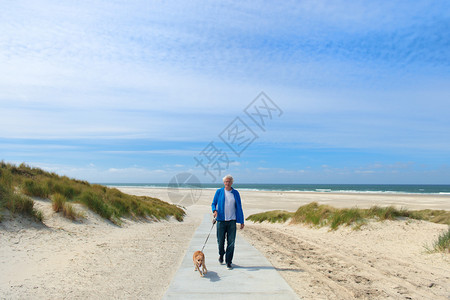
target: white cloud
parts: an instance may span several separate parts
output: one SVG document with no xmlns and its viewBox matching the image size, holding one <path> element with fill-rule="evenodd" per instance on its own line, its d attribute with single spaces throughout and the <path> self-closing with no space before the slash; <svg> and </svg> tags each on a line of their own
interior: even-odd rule
<svg viewBox="0 0 450 300">
<path fill-rule="evenodd" d="M 193 156 L 199 153 L 198 152 L 198 151 L 187 150 L 169 149 L 162 149 L 160 150 L 104 150 L 100 151 L 101 153 L 110 154 L 123 154 L 127 155 L 140 154 L 150 154 L 161 155 L 182 156 Z M 180 164 L 176 164 L 175 167 L 182 167 L 184 166 Z"/>
<path fill-rule="evenodd" d="M 50 153 L 79 150 L 52 141 L 82 141 L 129 140 L 130 148 L 103 148 L 98 145 L 90 153 L 101 153 L 113 160 L 130 159 L 145 154 L 184 158 L 198 153 L 197 145 L 187 150 L 186 144 L 215 140 L 224 127 L 236 116 L 242 116 L 244 107 L 263 89 L 285 112 L 259 139 L 262 154 L 272 149 L 288 149 L 288 155 L 305 148 L 353 150 L 374 149 L 397 153 L 408 152 L 429 160 L 438 153 L 443 161 L 450 147 L 450 125 L 448 115 L 448 45 L 446 3 L 429 1 L 371 3 L 314 1 L 271 3 L 260 1 L 249 3 L 235 1 L 206 3 L 197 1 L 154 2 L 100 1 L 62 2 L 29 0 L 4 2 L 0 4 L 0 121 L 0 139 L 53 140 L 45 145 L 22 144 L 8 141 L 0 145 L 4 157 L 44 157 Z M 132 142 L 143 141 L 177 141 L 177 145 L 161 150 L 143 150 L 141 144 Z M 142 176 L 152 177 L 158 169 L 149 168 Z M 272 157 L 259 154 L 258 159 L 272 162 Z M 107 171 L 97 171 L 97 176 L 104 178 Z M 125 175 L 126 169 L 112 173 Z M 238 161 L 230 166 L 243 167 Z M 164 161 L 173 168 L 176 163 Z"/>
<path fill-rule="evenodd" d="M 372 170 L 355 170 L 354 172 L 357 174 L 372 174 L 377 172 L 373 170 Z"/>
</svg>

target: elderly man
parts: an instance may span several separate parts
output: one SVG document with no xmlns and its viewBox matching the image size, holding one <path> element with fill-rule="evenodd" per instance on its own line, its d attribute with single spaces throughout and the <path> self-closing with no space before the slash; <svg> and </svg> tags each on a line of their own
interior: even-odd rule
<svg viewBox="0 0 450 300">
<path fill-rule="evenodd" d="M 231 187 L 233 183 L 233 178 L 230 174 L 223 178 L 224 187 L 217 190 L 212 203 L 212 209 L 214 217 L 217 221 L 217 239 L 219 251 L 219 261 L 222 265 L 225 256 L 225 261 L 228 269 L 232 269 L 232 262 L 234 251 L 236 232 L 236 223 L 240 223 L 240 228 L 244 229 L 244 217 L 242 208 L 240 195 L 239 192 Z M 225 237 L 227 242 L 226 252 L 224 247 L 225 243 Z"/>
</svg>

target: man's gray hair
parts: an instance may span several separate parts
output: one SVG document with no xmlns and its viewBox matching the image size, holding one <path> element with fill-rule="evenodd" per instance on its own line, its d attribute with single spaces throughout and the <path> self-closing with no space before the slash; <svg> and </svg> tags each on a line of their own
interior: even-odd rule
<svg viewBox="0 0 450 300">
<path fill-rule="evenodd" d="M 230 179 L 232 184 L 234 181 L 233 177 L 230 175 L 225 175 L 227 176 L 223 177 L 223 183 L 226 179 Z"/>
</svg>

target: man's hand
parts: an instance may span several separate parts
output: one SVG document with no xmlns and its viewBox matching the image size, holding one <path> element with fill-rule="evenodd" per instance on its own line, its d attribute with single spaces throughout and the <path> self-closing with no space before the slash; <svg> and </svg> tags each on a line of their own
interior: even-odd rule
<svg viewBox="0 0 450 300">
<path fill-rule="evenodd" d="M 217 218 L 217 211 L 214 211 L 213 213 L 213 217 L 216 218 Z"/>
<path fill-rule="evenodd" d="M 244 229 L 244 224 L 240 224 L 240 229 Z"/>
</svg>

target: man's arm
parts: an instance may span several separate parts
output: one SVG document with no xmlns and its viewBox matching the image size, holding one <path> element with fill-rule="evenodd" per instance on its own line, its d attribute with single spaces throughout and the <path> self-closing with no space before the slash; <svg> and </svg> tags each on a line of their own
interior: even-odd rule
<svg viewBox="0 0 450 300">
<path fill-rule="evenodd" d="M 240 223 L 240 229 L 243 229 L 244 227 L 244 218 L 242 206 L 242 201 L 239 193 L 237 190 L 233 190 L 235 191 L 236 209 L 236 215 L 237 223 Z"/>
<path fill-rule="evenodd" d="M 218 194 L 219 190 L 217 190 L 214 196 L 213 201 L 211 205 L 211 206 L 213 213 L 214 218 L 218 217 L 217 216 L 217 208 L 216 210 L 218 199 Z"/>
</svg>

